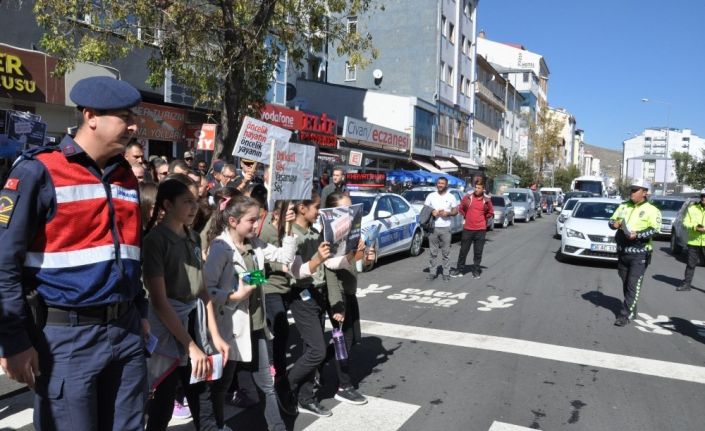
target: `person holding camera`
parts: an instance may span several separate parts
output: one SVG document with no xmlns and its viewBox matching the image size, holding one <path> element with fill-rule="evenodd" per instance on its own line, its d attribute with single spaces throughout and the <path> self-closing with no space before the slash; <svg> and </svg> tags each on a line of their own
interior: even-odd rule
<svg viewBox="0 0 705 431">
<path fill-rule="evenodd" d="M 685 272 L 684 279 L 681 285 L 676 288 L 677 291 L 687 291 L 691 290 L 691 286 L 696 266 L 701 262 L 705 262 L 705 188 L 700 193 L 700 201 L 690 206 L 687 211 L 683 221 L 683 226 L 688 230 L 688 257 Z"/>
<path fill-rule="evenodd" d="M 645 271 L 650 262 L 653 248 L 652 243 L 652 237 L 660 231 L 661 223 L 661 212 L 645 199 L 651 185 L 642 179 L 633 181 L 630 187 L 630 200 L 623 203 L 615 210 L 608 223 L 611 229 L 618 230 L 615 237 L 617 243 L 618 261 L 618 272 L 623 284 L 624 301 L 622 309 L 614 324 L 620 327 L 627 325 L 636 314 L 637 306 Z"/>
<path fill-rule="evenodd" d="M 431 193 L 426 197 L 425 204 L 433 209 L 432 215 L 433 219 L 433 229 L 428 235 L 430 262 L 428 280 L 435 280 L 437 277 L 437 257 L 440 248 L 442 258 L 442 275 L 445 282 L 450 281 L 450 263 L 449 259 L 451 240 L 451 217 L 458 214 L 458 202 L 456 198 L 453 194 L 448 192 L 448 180 L 444 177 L 439 177 L 436 182 L 437 191 Z"/>
</svg>

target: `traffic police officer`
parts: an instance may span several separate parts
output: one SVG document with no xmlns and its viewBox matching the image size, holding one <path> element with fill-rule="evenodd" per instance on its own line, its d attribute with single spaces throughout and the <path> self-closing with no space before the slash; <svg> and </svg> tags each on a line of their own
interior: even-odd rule
<svg viewBox="0 0 705 431">
<path fill-rule="evenodd" d="M 705 261 L 705 188 L 700 192 L 700 202 L 689 206 L 683 221 L 683 225 L 688 232 L 688 256 L 683 283 L 677 287 L 677 291 L 690 291 L 696 265 L 700 262 Z"/>
<path fill-rule="evenodd" d="M 630 200 L 623 203 L 617 208 L 609 221 L 610 228 L 618 230 L 616 237 L 618 256 L 618 272 L 623 284 L 624 301 L 622 309 L 615 322 L 616 326 L 625 326 L 636 315 L 637 305 L 645 271 L 650 262 L 653 248 L 651 239 L 653 235 L 659 232 L 661 225 L 661 216 L 660 211 L 646 200 L 650 184 L 643 180 L 635 180 L 630 187 Z"/>
<path fill-rule="evenodd" d="M 35 389 L 34 424 L 39 430 L 143 430 L 142 412 L 146 399 L 146 367 L 143 336 L 150 330 L 146 318 L 146 302 L 140 280 L 140 214 L 137 181 L 122 154 L 137 129 L 131 109 L 142 101 L 139 92 L 128 83 L 107 77 L 92 77 L 78 81 L 69 95 L 81 114 L 81 124 L 74 139 L 67 135 L 57 147 L 28 150 L 16 161 L 0 195 L 0 364 L 10 378 Z"/>
</svg>

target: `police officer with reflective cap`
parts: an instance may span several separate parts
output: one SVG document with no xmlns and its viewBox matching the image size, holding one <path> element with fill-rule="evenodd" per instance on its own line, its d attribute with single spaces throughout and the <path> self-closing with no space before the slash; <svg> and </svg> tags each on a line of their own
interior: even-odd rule
<svg viewBox="0 0 705 431">
<path fill-rule="evenodd" d="M 149 331 L 146 302 L 140 280 L 140 216 L 137 181 L 122 153 L 137 129 L 131 109 L 142 101 L 139 93 L 131 84 L 108 77 L 92 77 L 78 81 L 70 93 L 71 100 L 77 105 L 81 120 L 75 138 L 66 136 L 58 146 L 28 150 L 16 161 L 0 195 L 0 364 L 9 378 L 28 385 L 35 390 L 34 425 L 38 430 L 143 430 L 142 410 L 146 400 L 146 365 L 144 351 L 144 337 Z"/>
<path fill-rule="evenodd" d="M 618 259 L 618 272 L 623 284 L 624 303 L 615 323 L 616 326 L 625 326 L 636 315 L 637 306 L 645 271 L 650 262 L 653 248 L 652 243 L 652 237 L 659 232 L 661 225 L 661 214 L 659 210 L 645 199 L 651 186 L 647 181 L 640 179 L 634 181 L 630 187 L 630 199 L 619 206 L 609 220 L 609 228 L 618 230 L 615 238 L 617 243 Z"/>
</svg>

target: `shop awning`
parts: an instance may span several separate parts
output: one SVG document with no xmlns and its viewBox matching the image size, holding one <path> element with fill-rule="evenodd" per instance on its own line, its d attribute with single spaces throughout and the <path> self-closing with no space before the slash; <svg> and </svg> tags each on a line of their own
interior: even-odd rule
<svg viewBox="0 0 705 431">
<path fill-rule="evenodd" d="M 457 171 L 459 168 L 456 164 L 450 161 L 446 160 L 435 159 L 434 162 L 442 171 L 446 172 L 450 172 Z"/>
<path fill-rule="evenodd" d="M 471 158 L 454 155 L 453 154 L 452 158 L 457 161 L 460 165 L 461 166 L 467 168 L 475 169 L 479 168 L 479 165 Z"/>
<path fill-rule="evenodd" d="M 415 159 L 412 159 L 412 163 L 427 171 L 435 173 L 444 173 L 443 171 L 434 166 L 430 163 Z"/>
</svg>

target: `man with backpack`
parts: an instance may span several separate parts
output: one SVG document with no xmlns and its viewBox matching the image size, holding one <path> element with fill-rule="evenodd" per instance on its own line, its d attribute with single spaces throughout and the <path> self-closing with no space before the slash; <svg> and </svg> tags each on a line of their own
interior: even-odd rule
<svg viewBox="0 0 705 431">
<path fill-rule="evenodd" d="M 474 279 L 480 278 L 481 270 L 480 266 L 484 245 L 487 227 L 487 220 L 493 217 L 494 211 L 490 198 L 484 195 L 484 183 L 478 181 L 475 185 L 473 193 L 467 193 L 462 199 L 458 210 L 463 215 L 465 220 L 461 240 L 461 246 L 456 268 L 451 271 L 450 275 L 454 277 L 463 277 L 466 258 L 471 246 L 474 248 L 473 264 L 471 271 Z"/>
<path fill-rule="evenodd" d="M 442 259 L 443 280 L 447 282 L 450 280 L 450 264 L 449 260 L 451 240 L 451 217 L 458 215 L 458 203 L 456 198 L 452 193 L 448 192 L 448 179 L 442 176 L 437 179 L 436 183 L 437 191 L 431 193 L 426 197 L 425 206 L 433 208 L 431 215 L 433 229 L 429 232 L 428 237 L 430 248 L 430 263 L 428 280 L 433 280 L 437 278 L 437 256 L 440 248 Z"/>
</svg>

